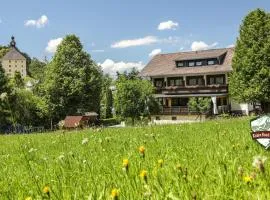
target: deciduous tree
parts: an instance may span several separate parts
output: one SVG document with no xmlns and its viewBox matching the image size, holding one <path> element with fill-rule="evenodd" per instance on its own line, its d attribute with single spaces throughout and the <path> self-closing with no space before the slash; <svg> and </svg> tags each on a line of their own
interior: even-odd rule
<svg viewBox="0 0 270 200">
<path fill-rule="evenodd" d="M 46 79 L 42 87 L 49 106 L 50 114 L 57 123 L 61 119 L 62 119 L 67 115 L 75 114 L 79 109 L 81 112 L 92 111 L 99 112 L 100 108 L 100 98 L 102 82 L 102 78 L 101 77 L 102 73 L 99 66 L 90 58 L 90 55 L 85 52 L 81 43 L 78 37 L 74 35 L 67 35 L 59 46 L 52 60 L 48 65 L 46 72 Z"/>
<path fill-rule="evenodd" d="M 256 9 L 248 14 L 244 19 L 240 27 L 240 32 L 237 41 L 232 65 L 233 71 L 229 79 L 229 90 L 232 98 L 240 102 L 261 102 L 262 107 L 265 112 L 270 112 L 270 42 L 270 14 L 260 9 Z"/>
</svg>

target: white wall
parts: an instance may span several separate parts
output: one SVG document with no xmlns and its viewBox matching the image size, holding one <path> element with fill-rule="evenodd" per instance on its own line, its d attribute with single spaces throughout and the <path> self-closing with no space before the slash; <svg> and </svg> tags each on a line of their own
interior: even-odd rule
<svg viewBox="0 0 270 200">
<path fill-rule="evenodd" d="M 244 103 L 238 103 L 231 100 L 231 111 L 242 111 L 243 114 L 248 115 L 249 115 L 249 112 L 253 110 L 253 106 L 252 104 Z"/>
</svg>

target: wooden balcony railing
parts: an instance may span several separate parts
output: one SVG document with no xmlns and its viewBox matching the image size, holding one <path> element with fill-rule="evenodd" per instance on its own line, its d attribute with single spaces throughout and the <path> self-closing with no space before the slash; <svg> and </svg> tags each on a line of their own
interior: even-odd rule
<svg viewBox="0 0 270 200">
<path fill-rule="evenodd" d="M 158 94 L 184 94 L 203 93 L 228 93 L 228 85 L 199 85 L 195 86 L 177 86 L 161 87 L 157 87 L 155 93 Z"/>
<path fill-rule="evenodd" d="M 169 114 L 167 115 L 176 114 L 185 114 L 192 113 L 196 113 L 196 112 L 189 110 L 188 106 L 173 106 L 171 107 L 162 107 L 161 112 L 161 114 Z"/>
</svg>

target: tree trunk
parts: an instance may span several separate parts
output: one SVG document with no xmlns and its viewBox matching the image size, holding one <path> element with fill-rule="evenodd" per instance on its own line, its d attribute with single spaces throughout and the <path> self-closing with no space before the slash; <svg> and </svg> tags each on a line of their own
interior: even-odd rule
<svg viewBox="0 0 270 200">
<path fill-rule="evenodd" d="M 51 132 L 53 129 L 53 124 L 52 117 L 50 121 L 51 127 Z"/>
<path fill-rule="evenodd" d="M 133 118 L 132 118 L 132 125 L 133 127 L 135 123 L 135 119 Z"/>
<path fill-rule="evenodd" d="M 261 106 L 263 113 L 268 114 L 266 113 L 270 113 L 270 102 L 261 102 Z"/>
</svg>

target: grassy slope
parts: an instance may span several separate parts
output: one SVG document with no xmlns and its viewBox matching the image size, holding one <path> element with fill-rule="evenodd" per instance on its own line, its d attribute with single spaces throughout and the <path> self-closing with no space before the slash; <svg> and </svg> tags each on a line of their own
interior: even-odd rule
<svg viewBox="0 0 270 200">
<path fill-rule="evenodd" d="M 108 199 L 112 188 L 120 188 L 120 199 L 141 199 L 145 198 L 158 199 L 190 199 L 195 196 L 199 199 L 270 199 L 270 151 L 266 152 L 263 148 L 251 140 L 249 124 L 249 119 L 238 119 L 236 120 L 212 121 L 204 123 L 140 128 L 112 129 L 107 129 L 99 131 L 87 130 L 81 132 L 40 134 L 34 135 L 16 135 L 0 137 L 0 199 L 23 199 L 29 196 L 35 199 L 48 196 L 42 193 L 44 185 L 49 185 L 51 191 L 50 195 L 52 199 Z M 243 176 L 249 175 L 255 170 L 252 166 L 253 156 L 262 155 L 267 157 L 265 174 L 256 171 L 257 176 L 250 184 L 245 183 L 242 176 L 238 175 L 238 167 L 243 166 Z M 122 162 L 123 158 L 128 158 L 130 163 L 129 173 L 125 173 L 122 169 Z M 148 183 L 146 184 L 138 175 L 142 169 L 148 170 Z M 141 158 L 138 152 L 138 146 L 145 145 L 146 151 L 145 159 Z M 161 169 L 157 163 L 159 159 L 163 159 L 165 164 Z M 82 146 L 82 139 L 88 138 L 89 142 Z"/>
</svg>

